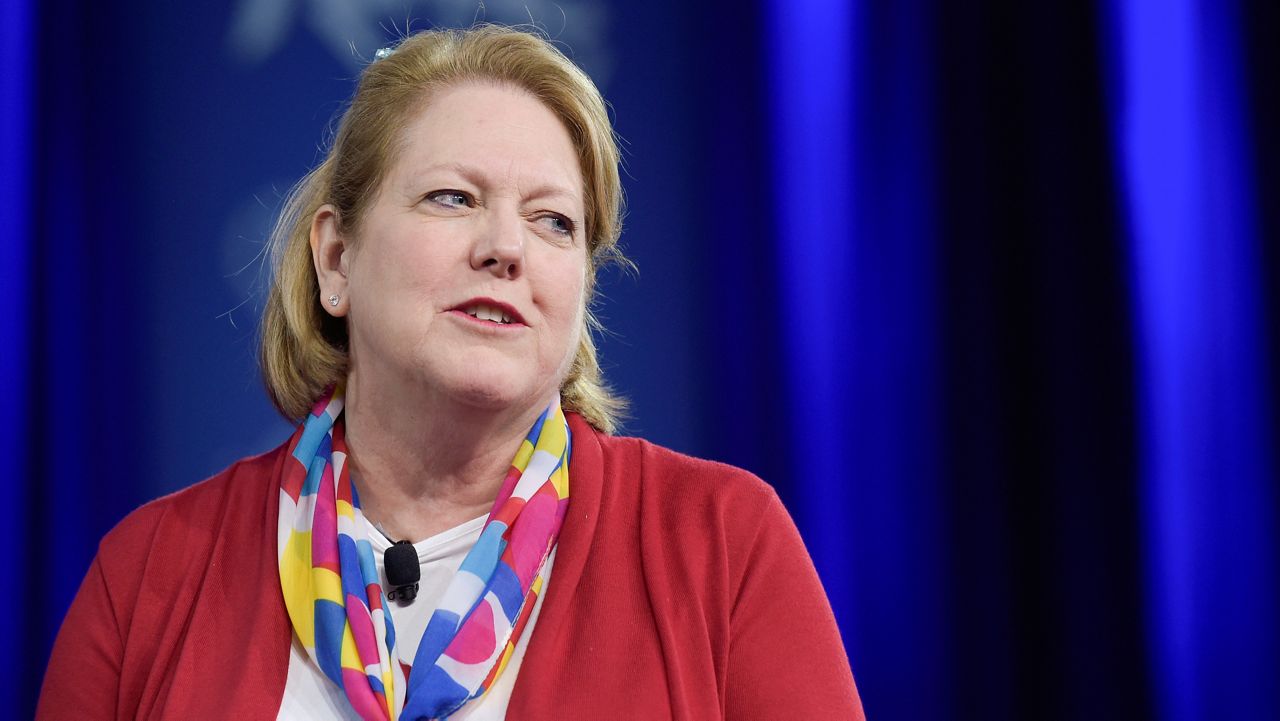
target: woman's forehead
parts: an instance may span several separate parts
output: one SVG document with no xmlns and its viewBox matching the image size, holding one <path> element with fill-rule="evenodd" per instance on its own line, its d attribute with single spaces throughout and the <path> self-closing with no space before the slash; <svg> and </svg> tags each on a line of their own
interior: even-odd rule
<svg viewBox="0 0 1280 721">
<path fill-rule="evenodd" d="M 449 174 L 479 185 L 502 184 L 520 188 L 522 193 L 561 194 L 581 200 L 582 178 L 578 155 L 571 138 L 560 119 L 540 101 L 525 91 L 505 86 L 481 84 L 467 84 L 441 91 L 413 113 L 406 124 L 396 154 L 392 173 L 408 181 Z"/>
</svg>

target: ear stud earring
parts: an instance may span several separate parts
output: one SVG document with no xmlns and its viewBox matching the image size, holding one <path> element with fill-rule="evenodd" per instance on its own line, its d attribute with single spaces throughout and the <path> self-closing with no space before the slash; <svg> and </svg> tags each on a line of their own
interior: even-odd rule
<svg viewBox="0 0 1280 721">
<path fill-rule="evenodd" d="M 331 294 L 328 299 L 330 305 L 336 307 L 339 302 L 339 294 Z"/>
</svg>

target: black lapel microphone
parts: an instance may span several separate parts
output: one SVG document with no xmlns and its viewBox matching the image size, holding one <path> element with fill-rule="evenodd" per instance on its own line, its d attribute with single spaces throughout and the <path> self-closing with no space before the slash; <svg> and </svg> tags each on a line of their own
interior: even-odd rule
<svg viewBox="0 0 1280 721">
<path fill-rule="evenodd" d="M 402 540 L 393 543 L 384 553 L 384 567 L 389 585 L 393 587 L 388 596 L 389 600 L 408 602 L 414 600 L 418 591 L 421 572 L 417 554 L 411 542 L 407 540 Z"/>
</svg>

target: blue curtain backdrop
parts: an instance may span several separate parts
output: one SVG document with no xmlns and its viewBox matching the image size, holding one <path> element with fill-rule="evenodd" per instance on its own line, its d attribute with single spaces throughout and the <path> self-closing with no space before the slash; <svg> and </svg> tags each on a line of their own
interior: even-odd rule
<svg viewBox="0 0 1280 721">
<path fill-rule="evenodd" d="M 1280 719 L 1280 494 L 1277 489 L 1280 327 L 1280 99 L 1274 82 L 1280 18 L 1271 2 L 1151 0 L 1081 3 L 767 0 L 758 3 L 486 2 L 482 20 L 541 23 L 603 87 L 625 142 L 629 213 L 623 242 L 641 272 L 604 279 L 602 352 L 608 376 L 634 403 L 628 433 L 750 469 L 775 485 L 800 526 L 836 612 L 865 705 L 872 719 Z M 363 61 L 404 26 L 467 25 L 479 16 L 476 2 L 246 0 L 221 4 L 9 0 L 0 12 L 1 295 L 5 312 L 2 535 L 8 561 L 0 634 L 9 649 L 1 690 L 6 716 L 30 716 L 53 636 L 102 535 L 131 508 L 280 442 L 290 430 L 267 405 L 253 366 L 255 319 L 263 298 L 262 243 L 284 191 L 309 168 Z"/>
</svg>

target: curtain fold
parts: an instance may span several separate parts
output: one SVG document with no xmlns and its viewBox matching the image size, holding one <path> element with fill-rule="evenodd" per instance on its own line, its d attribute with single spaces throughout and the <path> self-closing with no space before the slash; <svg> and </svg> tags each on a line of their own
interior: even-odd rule
<svg viewBox="0 0 1280 721">
<path fill-rule="evenodd" d="M 4 617 L 18 622 L 8 637 L 29 661 L 9 665 L 18 692 L 8 698 L 22 718 L 32 714 L 52 640 L 102 537 L 126 512 L 148 499 L 148 489 L 139 482 L 138 458 L 157 451 L 137 431 L 142 422 L 138 397 L 138 279 L 145 275 L 147 246 L 131 221 L 131 193 L 137 177 L 137 156 L 130 146 L 137 110 L 118 103 L 122 82 L 133 69 L 129 32 L 102 32 L 114 24 L 112 10 L 101 5 L 53 4 L 35 6 L 22 33 L 26 51 L 27 103 L 16 109 L 29 123 L 21 142 L 25 164 L 6 167 L 25 206 L 14 216 L 28 221 L 5 239 L 25 257 L 20 281 L 6 291 L 24 295 L 17 304 L 21 334 L 4 354 L 22 365 L 15 395 L 21 401 L 5 405 L 16 421 L 5 441 L 15 444 L 15 464 L 6 468 L 4 489 L 17 518 L 7 532 L 13 534 L 10 577 L 15 589 L 3 595 L 15 606 Z"/>
<path fill-rule="evenodd" d="M 1277 646 L 1277 499 L 1273 407 L 1274 361 L 1267 346 L 1269 324 L 1259 216 L 1255 205 L 1253 131 L 1267 131 L 1251 122 L 1242 54 L 1242 9 L 1234 3 L 1130 1 L 1114 14 L 1120 107 L 1113 109 L 1120 153 L 1116 159 L 1127 190 L 1139 382 L 1146 622 L 1161 719 L 1264 718 L 1280 714 L 1273 685 L 1280 662 Z"/>
<path fill-rule="evenodd" d="M 30 399 L 27 380 L 31 360 L 29 347 L 31 294 L 30 281 L 32 210 L 30 206 L 29 172 L 31 166 L 33 45 L 31 31 L 35 7 L 25 0 L 16 0 L 0 5 L 0 214 L 7 226 L 0 238 L 0 306 L 6 314 L 5 350 L 0 351 L 0 383 L 6 390 L 7 401 L 0 409 L 0 456 L 5 467 L 0 473 L 0 492 L 7 500 L 0 511 L 0 548 L 22 552 L 27 547 L 30 524 L 27 510 L 29 462 L 26 413 Z M 0 638 L 25 640 L 31 606 L 26 599 L 25 573 L 8 573 L 0 596 Z M 8 665 L 0 683 L 0 699 L 14 699 L 14 708 L 30 708 L 31 687 L 40 669 L 27 669 L 28 665 L 42 667 L 43 656 L 37 653 L 35 661 L 16 667 Z"/>
</svg>

